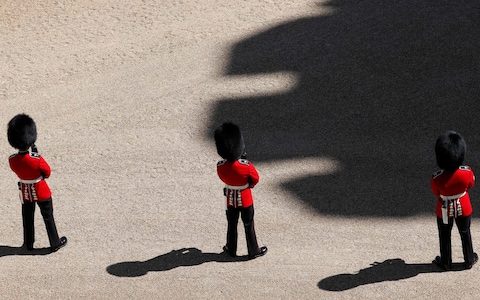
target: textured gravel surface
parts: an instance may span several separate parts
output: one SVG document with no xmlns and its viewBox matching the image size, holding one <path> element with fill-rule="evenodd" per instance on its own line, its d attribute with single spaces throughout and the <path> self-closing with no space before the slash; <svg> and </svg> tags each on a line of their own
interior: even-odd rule
<svg viewBox="0 0 480 300">
<path fill-rule="evenodd" d="M 471 299 L 480 294 L 479 266 L 467 271 L 443 273 L 430 262 L 439 253 L 434 209 L 435 201 L 429 191 L 430 174 L 436 169 L 433 148 L 435 138 L 448 128 L 462 132 L 469 146 L 466 163 L 480 171 L 480 136 L 478 129 L 480 78 L 480 1 L 404 1 L 388 5 L 378 1 L 249 0 L 239 1 L 66 0 L 27 2 L 4 0 L 0 5 L 0 124 L 4 124 L 5 138 L 0 139 L 4 160 L 0 160 L 0 223 L 0 295 L 2 299 L 363 299 Z M 226 223 L 221 185 L 214 168 L 218 159 L 211 136 L 215 126 L 226 120 L 233 120 L 243 127 L 248 154 L 260 173 L 261 183 L 254 189 L 256 230 L 259 243 L 270 248 L 266 256 L 248 262 L 243 257 L 233 260 L 221 253 L 225 241 Z M 69 238 L 68 246 L 53 254 L 47 254 L 48 238 L 38 209 L 36 216 L 36 249 L 32 254 L 22 250 L 22 223 L 15 176 L 9 169 L 7 157 L 14 152 L 6 140 L 6 124 L 17 112 L 30 114 L 38 124 L 38 149 L 52 167 L 51 185 L 58 231 Z M 454 262 L 463 262 L 460 239 L 455 228 L 452 235 Z M 480 240 L 480 224 L 475 210 L 472 226 L 474 248 Z M 480 209 L 480 193 L 475 186 L 471 193 L 474 209 Z M 239 233 L 239 255 L 247 254 L 243 231 Z"/>
</svg>

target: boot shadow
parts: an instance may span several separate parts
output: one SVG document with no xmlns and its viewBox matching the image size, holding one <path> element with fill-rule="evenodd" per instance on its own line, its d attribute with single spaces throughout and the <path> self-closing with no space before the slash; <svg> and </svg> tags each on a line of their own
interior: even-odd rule
<svg viewBox="0 0 480 300">
<path fill-rule="evenodd" d="M 396 281 L 409 278 L 414 277 L 422 273 L 432 273 L 445 272 L 434 263 L 416 264 L 406 264 L 404 260 L 397 258 L 395 259 L 389 259 L 382 262 L 381 263 L 377 262 L 372 263 L 370 267 L 361 270 L 355 274 L 340 274 L 328 277 L 323 279 L 318 283 L 318 287 L 323 290 L 332 291 L 343 291 L 355 288 L 359 286 L 364 285 L 387 281 Z M 464 263 L 453 263 L 451 271 L 458 271 L 465 270 Z"/>
<path fill-rule="evenodd" d="M 200 250 L 196 248 L 181 248 L 155 257 L 146 261 L 134 261 L 122 262 L 111 265 L 106 268 L 107 272 L 112 275 L 122 277 L 136 277 L 145 275 L 149 272 L 155 271 L 158 272 L 171 270 L 180 267 L 194 266 L 209 262 L 237 262 L 249 260 L 248 256 L 242 256 L 232 257 L 225 252 L 217 253 L 204 253 Z"/>
<path fill-rule="evenodd" d="M 2 245 L 1 247 L 0 245 L 0 257 L 16 255 L 24 255 L 28 256 L 41 255 L 46 255 L 51 253 L 51 251 L 50 247 L 39 248 L 35 248 L 35 249 L 29 251 L 24 247 L 23 246 L 19 247 L 15 247 Z"/>
</svg>

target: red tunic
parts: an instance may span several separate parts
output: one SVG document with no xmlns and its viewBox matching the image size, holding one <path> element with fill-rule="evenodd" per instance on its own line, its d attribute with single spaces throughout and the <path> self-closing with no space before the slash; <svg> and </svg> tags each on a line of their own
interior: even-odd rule
<svg viewBox="0 0 480 300">
<path fill-rule="evenodd" d="M 460 195 L 465 192 L 465 194 L 459 198 L 463 216 L 469 216 L 472 212 L 472 207 L 469 195 L 468 190 L 474 186 L 475 178 L 473 171 L 469 166 L 462 166 L 454 171 L 444 171 L 444 170 L 434 173 L 431 180 L 431 188 L 433 193 L 438 199 L 436 206 L 436 215 L 441 218 L 442 216 L 442 199 L 439 195 L 447 196 Z"/>
<path fill-rule="evenodd" d="M 49 187 L 44 179 L 49 177 L 51 173 L 50 167 L 43 157 L 36 153 L 30 153 L 27 151 L 14 154 L 9 157 L 9 163 L 11 168 L 17 175 L 22 183 L 21 184 L 21 196 L 24 201 L 42 201 L 51 198 L 51 192 Z M 21 181 L 28 181 L 31 183 L 26 183 Z"/>
<path fill-rule="evenodd" d="M 245 159 L 240 159 L 233 162 L 223 160 L 217 163 L 217 173 L 220 179 L 227 185 L 226 190 L 227 206 L 242 207 L 248 207 L 253 205 L 253 199 L 251 189 L 253 187 L 259 182 L 259 174 L 252 163 Z"/>
</svg>

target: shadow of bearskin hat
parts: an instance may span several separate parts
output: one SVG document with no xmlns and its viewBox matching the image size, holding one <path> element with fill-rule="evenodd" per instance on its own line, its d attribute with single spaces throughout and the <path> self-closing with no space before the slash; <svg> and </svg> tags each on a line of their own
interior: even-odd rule
<svg viewBox="0 0 480 300">
<path fill-rule="evenodd" d="M 224 123 L 216 129 L 214 134 L 215 142 L 218 154 L 224 159 L 228 161 L 235 161 L 240 159 L 245 149 L 245 145 L 243 137 L 240 128 L 236 125 L 230 122 Z"/>
<path fill-rule="evenodd" d="M 458 133 L 454 131 L 449 131 L 440 136 L 437 140 L 435 145 L 435 149 L 437 164 L 439 168 L 449 171 L 454 171 L 460 167 L 463 163 L 465 157 L 466 151 L 466 143 L 463 137 Z"/>
<path fill-rule="evenodd" d="M 22 150 L 26 150 L 36 143 L 37 135 L 36 125 L 32 118 L 25 114 L 18 114 L 10 120 L 8 124 L 8 128 L 7 132 L 8 140 L 11 146 L 17 149 Z"/>
</svg>

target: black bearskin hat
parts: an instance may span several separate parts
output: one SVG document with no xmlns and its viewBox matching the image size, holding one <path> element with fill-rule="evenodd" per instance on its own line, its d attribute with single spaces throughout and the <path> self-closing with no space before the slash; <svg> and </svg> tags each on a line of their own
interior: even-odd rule
<svg viewBox="0 0 480 300">
<path fill-rule="evenodd" d="M 440 168 L 449 171 L 453 171 L 459 168 L 463 163 L 465 157 L 466 151 L 466 143 L 463 137 L 458 133 L 454 131 L 449 131 L 439 137 L 436 142 L 435 149 L 437 164 Z"/>
<path fill-rule="evenodd" d="M 231 161 L 235 161 L 241 158 L 241 156 L 244 152 L 245 148 L 244 140 L 241 132 L 238 126 L 230 122 L 224 123 L 216 129 L 214 134 L 215 142 L 218 154 L 224 159 Z"/>
<path fill-rule="evenodd" d="M 35 123 L 32 118 L 25 114 L 18 114 L 10 120 L 8 124 L 8 128 L 7 132 L 8 140 L 11 146 L 17 149 L 22 150 L 26 150 L 30 147 L 36 142 L 37 136 L 37 132 Z"/>
</svg>

